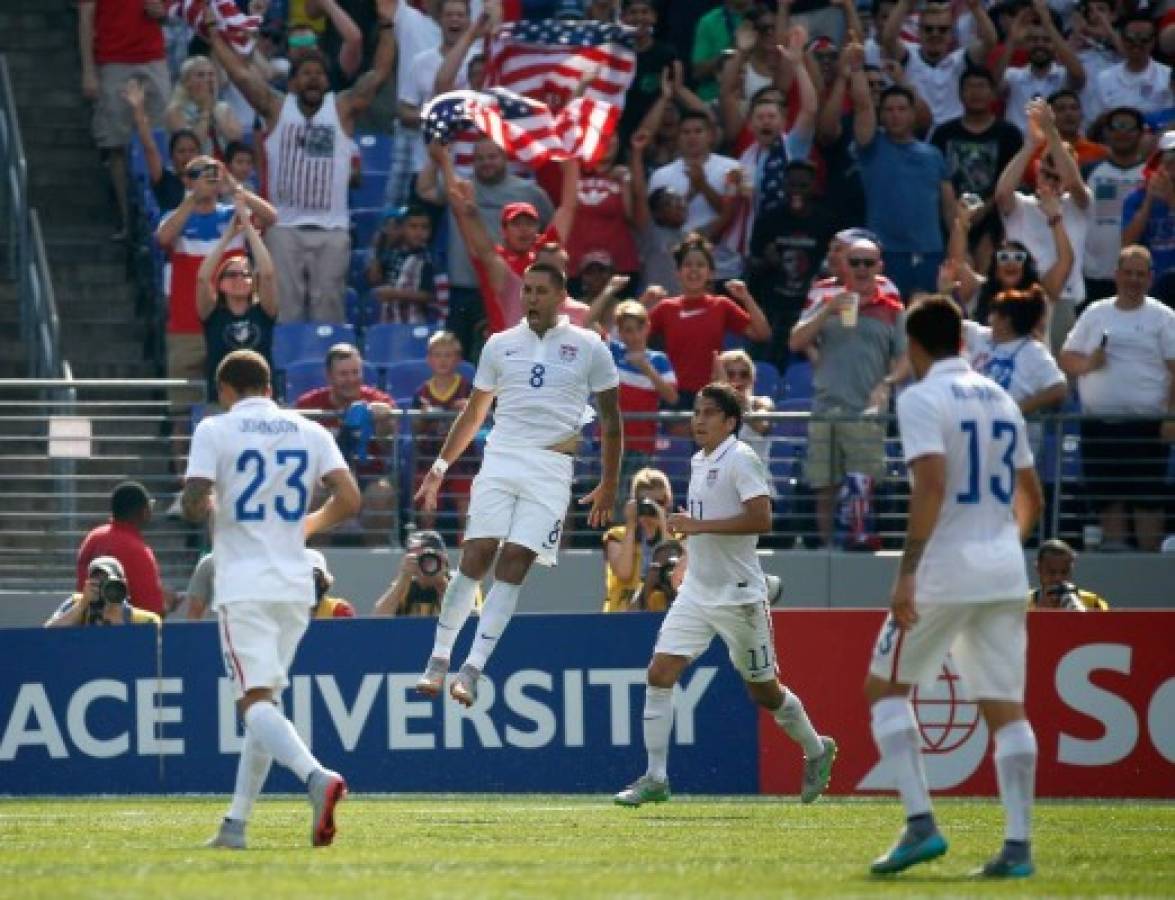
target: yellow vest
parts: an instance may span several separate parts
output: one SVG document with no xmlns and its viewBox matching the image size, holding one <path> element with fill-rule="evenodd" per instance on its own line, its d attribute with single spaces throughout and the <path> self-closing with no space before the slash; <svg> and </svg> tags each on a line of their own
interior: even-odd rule
<svg viewBox="0 0 1175 900">
<path fill-rule="evenodd" d="M 607 561 L 607 545 L 609 541 L 624 542 L 627 526 L 619 524 L 605 533 L 603 540 L 605 547 L 605 584 L 606 594 L 603 606 L 603 612 L 625 612 L 630 611 L 629 603 L 644 583 L 641 576 L 642 556 L 642 547 L 639 541 L 634 545 L 634 564 L 632 577 L 624 580 L 619 579 Z M 669 607 L 667 595 L 662 590 L 653 590 L 645 599 L 645 610 L 663 612 Z"/>
</svg>

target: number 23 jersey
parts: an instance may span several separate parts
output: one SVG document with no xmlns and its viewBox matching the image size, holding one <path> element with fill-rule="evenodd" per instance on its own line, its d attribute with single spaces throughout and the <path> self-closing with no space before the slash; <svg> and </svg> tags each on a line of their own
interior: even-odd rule
<svg viewBox="0 0 1175 900">
<path fill-rule="evenodd" d="M 762 602 L 767 596 L 766 580 L 757 556 L 758 534 L 722 534 L 702 533 L 689 536 L 687 543 L 688 564 L 679 594 L 703 605 L 721 606 Z M 744 503 L 756 497 L 770 497 L 770 488 L 765 468 L 761 460 L 747 444 L 730 435 L 709 456 L 700 450 L 692 458 L 688 500 L 690 516 L 695 519 L 708 520 L 731 518 L 742 514 Z"/>
<path fill-rule="evenodd" d="M 926 455 L 944 455 L 946 463 L 945 491 L 938 519 L 915 575 L 916 602 L 949 603 L 1016 599 L 1029 590 L 1023 551 L 1012 505 L 1017 470 L 1032 467 L 1033 460 L 1023 416 L 1010 395 L 991 380 L 973 371 L 964 359 L 956 357 L 935 362 L 922 380 L 902 392 L 896 403 L 904 457 L 907 463 Z"/>
<path fill-rule="evenodd" d="M 327 472 L 348 468 L 332 436 L 322 426 L 294 412 L 282 410 L 269 398 L 247 398 L 236 403 L 229 412 L 201 420 L 193 436 L 186 478 L 207 478 L 215 484 L 216 503 L 213 540 L 215 578 L 214 593 L 217 604 L 239 601 L 315 602 L 311 565 L 305 554 L 304 521 L 314 489 Z"/>
</svg>

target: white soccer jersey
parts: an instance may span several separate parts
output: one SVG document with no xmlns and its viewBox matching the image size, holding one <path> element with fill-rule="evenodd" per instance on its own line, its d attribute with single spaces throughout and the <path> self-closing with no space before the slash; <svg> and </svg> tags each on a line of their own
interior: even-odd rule
<svg viewBox="0 0 1175 900">
<path fill-rule="evenodd" d="M 758 534 L 736 535 L 703 533 L 690 536 L 688 540 L 688 567 L 679 593 L 703 605 L 725 605 L 761 602 L 767 595 L 766 581 L 757 556 Z M 725 519 L 740 515 L 745 502 L 760 496 L 770 497 L 771 492 L 766 468 L 752 448 L 732 435 L 720 444 L 709 456 L 700 451 L 692 457 L 688 498 L 689 514 L 696 519 Z"/>
<path fill-rule="evenodd" d="M 920 603 L 954 603 L 1009 599 L 1024 596 L 1029 587 L 1019 534 L 1012 508 L 1017 471 L 1034 465 L 1024 418 L 1009 394 L 989 379 L 974 372 L 962 357 L 936 361 L 924 378 L 897 397 L 897 413 L 906 462 L 934 453 L 946 456 L 946 489 L 939 517 L 916 574 L 916 601 Z"/>
<path fill-rule="evenodd" d="M 594 332 L 570 324 L 566 316 L 560 316 L 557 325 L 540 337 L 524 320 L 518 325 L 492 336 L 483 348 L 474 382 L 475 388 L 495 394 L 497 401 L 493 427 L 487 439 L 487 446 L 549 447 L 577 435 L 587 420 L 584 416 L 590 394 L 618 387 L 619 376 L 607 344 Z"/>
<path fill-rule="evenodd" d="M 327 472 L 348 468 L 331 434 L 318 424 L 294 412 L 281 409 L 269 398 L 247 398 L 236 403 L 229 412 L 202 420 L 193 435 L 186 477 L 210 479 L 215 484 L 216 506 L 213 539 L 215 601 L 217 605 L 239 601 L 314 602 L 314 586 L 310 562 L 306 556 L 303 523 L 315 487 Z"/>
</svg>

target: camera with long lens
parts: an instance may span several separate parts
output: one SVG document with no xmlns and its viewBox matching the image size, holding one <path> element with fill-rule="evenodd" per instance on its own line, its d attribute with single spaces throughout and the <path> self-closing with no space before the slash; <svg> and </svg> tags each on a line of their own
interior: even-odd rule
<svg viewBox="0 0 1175 900">
<path fill-rule="evenodd" d="M 637 513 L 638 517 L 657 517 L 659 514 L 659 508 L 655 502 L 647 498 L 640 498 L 637 503 Z"/>
<path fill-rule="evenodd" d="M 98 565 L 90 569 L 89 576 L 98 578 L 98 587 L 97 596 L 89 605 L 88 617 L 91 622 L 101 620 L 106 604 L 120 605 L 128 598 L 128 587 L 120 573 L 111 567 L 104 565 Z"/>
<path fill-rule="evenodd" d="M 439 550 L 429 547 L 420 550 L 417 561 L 420 571 L 424 576 L 433 577 L 439 574 L 444 567 L 445 560 L 443 555 Z"/>
<path fill-rule="evenodd" d="M 1058 608 L 1074 611 L 1084 611 L 1085 607 L 1081 602 L 1077 586 L 1070 582 L 1062 582 L 1049 588 L 1045 591 L 1046 595 L 1056 598 Z"/>
<path fill-rule="evenodd" d="M 673 555 L 669 557 L 658 565 L 657 580 L 657 586 L 669 593 L 673 591 L 672 579 L 675 572 L 676 568 L 680 561 L 680 556 Z"/>
</svg>

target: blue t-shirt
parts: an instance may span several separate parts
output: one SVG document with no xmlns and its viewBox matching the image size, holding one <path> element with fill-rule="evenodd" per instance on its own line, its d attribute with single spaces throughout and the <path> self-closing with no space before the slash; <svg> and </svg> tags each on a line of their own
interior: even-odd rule
<svg viewBox="0 0 1175 900">
<path fill-rule="evenodd" d="M 950 179 L 945 160 L 938 148 L 918 140 L 898 144 L 878 130 L 872 142 L 857 150 L 866 197 L 868 228 L 877 234 L 886 252 L 927 253 L 943 252 L 944 247 L 941 224 L 941 184 Z"/>
<path fill-rule="evenodd" d="M 1152 199 L 1150 217 L 1139 241 L 1151 251 L 1153 261 L 1152 266 L 1156 276 L 1168 271 L 1175 270 L 1175 211 L 1159 198 Z M 1122 227 L 1125 228 L 1137 213 L 1145 197 L 1146 187 L 1144 186 L 1135 190 L 1127 196 L 1123 204 Z"/>
</svg>

